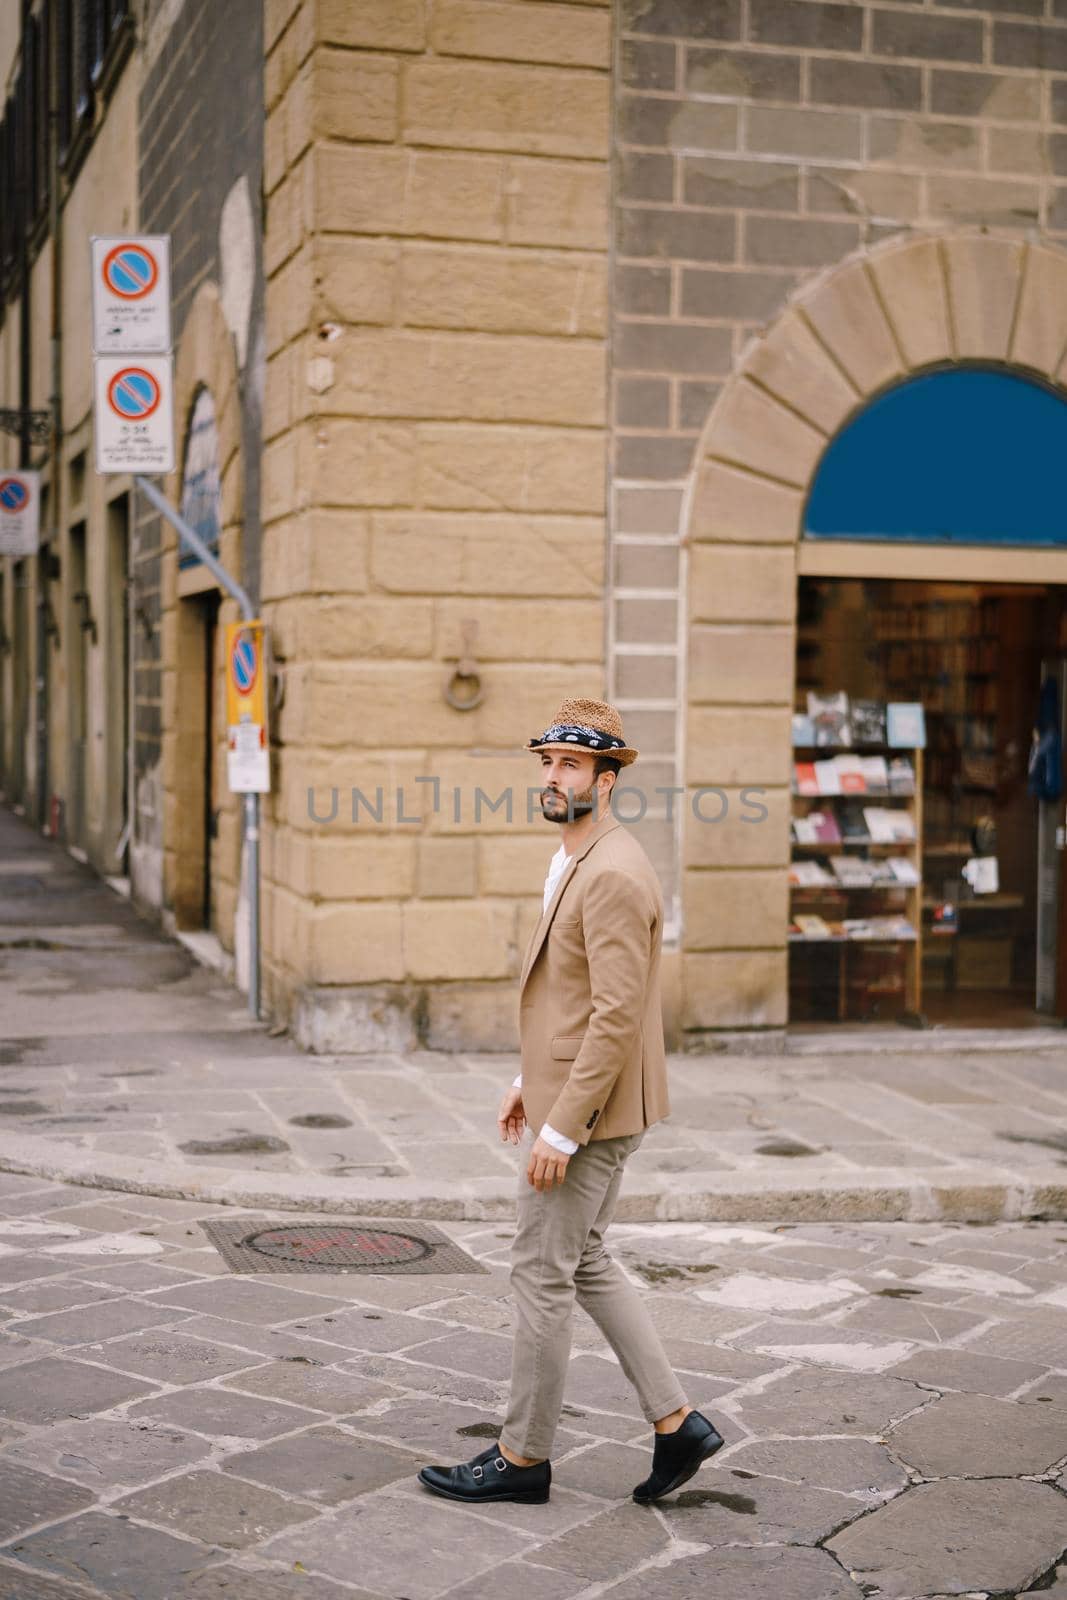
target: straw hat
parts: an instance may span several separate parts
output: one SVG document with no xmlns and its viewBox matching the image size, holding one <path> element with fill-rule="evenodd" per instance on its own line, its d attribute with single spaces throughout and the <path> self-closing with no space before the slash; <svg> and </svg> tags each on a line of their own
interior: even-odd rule
<svg viewBox="0 0 1067 1600">
<path fill-rule="evenodd" d="M 581 698 L 569 698 L 563 700 L 552 723 L 542 734 L 528 741 L 527 748 L 532 750 L 581 747 L 598 754 L 607 755 L 627 766 L 637 758 L 638 751 L 626 745 L 619 712 L 610 704 L 597 700 Z"/>
</svg>

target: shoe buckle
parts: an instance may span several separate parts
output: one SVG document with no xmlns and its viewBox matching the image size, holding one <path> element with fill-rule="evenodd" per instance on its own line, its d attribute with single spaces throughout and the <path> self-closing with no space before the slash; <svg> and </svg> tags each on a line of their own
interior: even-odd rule
<svg viewBox="0 0 1067 1600">
<path fill-rule="evenodd" d="M 481 1465 L 475 1465 L 472 1470 L 475 1477 L 481 1479 L 483 1473 L 483 1469 Z"/>
<path fill-rule="evenodd" d="M 498 1456 L 494 1461 L 494 1465 L 497 1471 L 505 1471 L 507 1467 L 507 1463 L 502 1457 Z"/>
</svg>

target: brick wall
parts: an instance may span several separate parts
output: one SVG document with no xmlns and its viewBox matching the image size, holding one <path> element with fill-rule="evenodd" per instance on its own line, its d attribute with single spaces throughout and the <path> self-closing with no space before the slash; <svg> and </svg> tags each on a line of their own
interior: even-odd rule
<svg viewBox="0 0 1067 1600">
<path fill-rule="evenodd" d="M 746 403 L 763 381 L 751 352 L 785 306 L 840 263 L 891 238 L 975 229 L 1031 240 L 1067 238 L 1067 6 L 1058 0 L 1012 0 L 1001 9 L 943 5 L 826 3 L 817 0 L 616 0 L 611 525 L 613 600 L 608 678 L 639 746 L 655 752 L 683 784 L 784 782 L 787 745 L 778 750 L 788 709 L 798 495 L 778 488 L 798 483 L 781 408 Z M 692 829 L 683 932 L 682 821 L 671 829 L 675 926 L 686 950 L 720 953 L 687 960 L 716 990 L 687 1009 L 694 1028 L 784 1021 L 783 809 L 775 790 L 772 831 Z M 767 512 L 732 529 L 738 474 L 708 462 L 696 506 L 691 471 L 712 407 L 745 353 L 750 383 L 718 437 L 737 436 L 731 460 L 742 460 L 747 439 L 769 474 L 743 484 L 747 506 L 758 492 Z M 833 347 L 841 328 L 816 327 L 817 306 L 796 338 Z M 851 379 L 830 353 L 819 380 L 826 395 Z M 763 464 L 768 425 L 781 431 L 778 473 Z M 831 302 L 839 321 L 865 309 L 843 294 Z M 779 397 L 791 392 L 781 369 L 767 383 Z M 686 526 L 711 543 L 679 548 Z M 818 409 L 820 390 L 785 403 Z M 777 501 L 793 506 L 786 527 Z"/>
<path fill-rule="evenodd" d="M 510 1045 L 515 1040 L 515 982 L 553 844 L 539 818 L 525 825 L 525 788 L 537 775 L 522 747 L 569 692 L 603 694 L 610 16 L 607 5 L 491 0 L 276 0 L 267 6 L 266 234 L 268 365 L 265 426 L 263 595 L 286 687 L 277 730 L 275 792 L 265 806 L 264 978 L 267 1002 L 318 1047 L 373 1041 Z M 484 698 L 474 711 L 455 710 L 444 697 L 469 621 Z M 373 798 L 380 783 L 387 803 L 382 826 L 350 817 L 353 786 Z M 517 795 L 515 819 L 472 811 L 476 786 L 495 798 L 509 784 Z M 338 817 L 321 825 L 308 814 L 309 787 L 326 813 L 333 786 L 341 795 Z M 403 784 L 405 814 L 424 816 L 415 826 L 398 819 L 395 789 Z M 439 778 L 438 812 L 417 778 Z M 458 821 L 450 795 L 463 793 Z"/>
</svg>

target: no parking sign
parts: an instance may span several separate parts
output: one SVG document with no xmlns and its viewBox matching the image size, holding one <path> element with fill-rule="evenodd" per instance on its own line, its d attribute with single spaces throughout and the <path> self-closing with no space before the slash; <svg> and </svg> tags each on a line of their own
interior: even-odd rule
<svg viewBox="0 0 1067 1600">
<path fill-rule="evenodd" d="M 122 473 L 167 474 L 175 468 L 172 357 L 143 355 L 134 357 L 104 356 L 94 359 L 94 391 L 96 468 L 99 473 Z"/>
<path fill-rule="evenodd" d="M 264 631 L 262 622 L 257 619 L 227 625 L 225 638 L 227 689 L 227 769 L 229 786 L 232 792 L 252 793 L 269 791 L 269 751 L 265 686 Z"/>
<path fill-rule="evenodd" d="M 39 488 L 39 474 L 35 471 L 21 470 L 8 472 L 0 471 L 0 554 L 16 557 L 35 554 L 38 548 L 40 495 Z"/>
<path fill-rule="evenodd" d="M 96 237 L 91 240 L 93 347 L 95 354 L 142 353 L 165 353 L 171 345 L 170 301 L 169 235 Z"/>
</svg>

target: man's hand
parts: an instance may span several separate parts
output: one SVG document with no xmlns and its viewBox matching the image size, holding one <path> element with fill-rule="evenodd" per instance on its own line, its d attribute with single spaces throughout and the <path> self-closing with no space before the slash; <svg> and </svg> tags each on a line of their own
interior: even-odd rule
<svg viewBox="0 0 1067 1600">
<path fill-rule="evenodd" d="M 563 1184 L 570 1157 L 556 1149 L 539 1136 L 533 1146 L 527 1170 L 527 1179 L 539 1192 L 552 1188 L 554 1184 Z"/>
<path fill-rule="evenodd" d="M 526 1122 L 521 1088 L 510 1087 L 504 1094 L 498 1115 L 498 1124 L 502 1141 L 519 1144 Z"/>
</svg>

